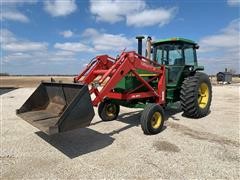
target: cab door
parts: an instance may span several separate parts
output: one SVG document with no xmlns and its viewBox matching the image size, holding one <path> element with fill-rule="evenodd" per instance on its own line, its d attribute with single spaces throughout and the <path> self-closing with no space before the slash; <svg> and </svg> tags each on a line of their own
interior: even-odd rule
<svg viewBox="0 0 240 180">
<path fill-rule="evenodd" d="M 180 76 L 183 70 L 184 66 L 184 64 L 183 53 L 181 49 L 177 49 L 177 47 L 170 45 L 172 46 L 163 46 L 159 48 L 156 49 L 156 56 L 155 58 L 158 63 L 166 65 L 166 74 L 167 84 L 171 84 L 169 83 L 175 84 L 177 83 Z"/>
<path fill-rule="evenodd" d="M 168 66 L 168 84 L 177 84 L 180 78 L 184 68 L 185 64 L 184 56 L 183 51 L 182 49 L 174 48 L 172 49 L 170 49 L 167 54 L 168 63 L 167 68 Z"/>
</svg>

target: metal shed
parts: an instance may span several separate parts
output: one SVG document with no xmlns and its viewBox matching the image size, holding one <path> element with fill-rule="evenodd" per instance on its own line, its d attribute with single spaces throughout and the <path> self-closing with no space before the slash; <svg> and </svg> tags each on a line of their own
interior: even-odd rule
<svg viewBox="0 0 240 180">
<path fill-rule="evenodd" d="M 221 72 L 217 73 L 217 80 L 218 84 L 219 82 L 228 83 L 230 84 L 232 81 L 232 74 L 229 72 Z"/>
</svg>

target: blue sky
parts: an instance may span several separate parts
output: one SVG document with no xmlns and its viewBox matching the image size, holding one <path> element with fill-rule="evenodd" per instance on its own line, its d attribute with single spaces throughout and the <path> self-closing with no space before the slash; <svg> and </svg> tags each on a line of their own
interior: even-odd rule
<svg viewBox="0 0 240 180">
<path fill-rule="evenodd" d="M 240 0 L 203 0 L 199 1 L 189 0 L 176 1 L 170 0 L 128 0 L 106 0 L 102 1 L 90 0 L 52 0 L 54 1 L 47 0 L 43 1 L 37 0 L 1 0 L 1 9 L 0 13 L 1 29 L 1 72 L 6 72 L 12 74 L 75 74 L 79 73 L 86 63 L 96 55 L 105 54 L 109 54 L 115 56 L 121 52 L 125 47 L 128 50 L 137 50 L 135 36 L 138 35 L 152 36 L 154 40 L 171 37 L 182 37 L 191 39 L 197 42 L 200 46 L 198 53 L 199 64 L 204 65 L 207 73 L 214 74 L 225 69 L 225 67 L 233 69 L 239 72 L 240 46 L 240 32 L 239 28 L 240 22 L 239 16 Z"/>
</svg>

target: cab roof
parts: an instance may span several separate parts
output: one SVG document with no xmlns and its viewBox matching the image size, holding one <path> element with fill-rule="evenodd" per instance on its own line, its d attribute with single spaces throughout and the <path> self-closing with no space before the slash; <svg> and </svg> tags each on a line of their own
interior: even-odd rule
<svg viewBox="0 0 240 180">
<path fill-rule="evenodd" d="M 153 45 L 162 44 L 176 42 L 188 43 L 189 44 L 197 45 L 197 43 L 191 40 L 179 37 L 174 37 L 172 38 L 162 39 L 155 41 L 152 43 Z"/>
</svg>

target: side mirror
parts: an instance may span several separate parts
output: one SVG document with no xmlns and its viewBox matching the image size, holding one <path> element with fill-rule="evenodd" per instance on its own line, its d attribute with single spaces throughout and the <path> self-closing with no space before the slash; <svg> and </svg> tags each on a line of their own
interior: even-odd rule
<svg viewBox="0 0 240 180">
<path fill-rule="evenodd" d="M 194 47 L 195 49 L 199 49 L 199 45 L 196 44 Z"/>
</svg>

